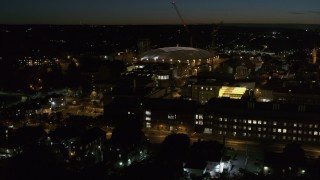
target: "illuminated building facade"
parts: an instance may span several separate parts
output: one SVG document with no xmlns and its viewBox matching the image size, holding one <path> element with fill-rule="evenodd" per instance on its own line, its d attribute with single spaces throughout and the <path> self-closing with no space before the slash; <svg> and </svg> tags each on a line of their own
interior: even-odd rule
<svg viewBox="0 0 320 180">
<path fill-rule="evenodd" d="M 319 106 L 317 105 L 294 104 L 270 102 L 258 102 L 247 100 L 234 100 L 222 98 L 218 99 L 213 99 L 205 105 L 205 113 L 201 114 L 203 117 L 202 133 L 235 139 L 263 141 L 280 141 L 285 142 L 298 141 L 308 143 L 316 143 L 320 142 L 320 132 L 319 128 L 320 124 L 318 121 L 319 111 L 318 113 Z"/>
<path fill-rule="evenodd" d="M 155 128 L 159 130 L 189 133 L 194 131 L 194 123 L 193 118 L 196 113 L 197 109 L 197 102 L 193 101 L 168 100 L 158 99 L 146 99 L 143 104 L 145 110 L 144 115 L 144 126 L 147 128 Z"/>
<path fill-rule="evenodd" d="M 139 114 L 139 118 L 142 118 L 144 128 L 149 129 L 186 133 L 191 133 L 195 132 L 212 136 L 221 139 L 226 138 L 238 140 L 249 140 L 261 142 L 265 141 L 278 142 L 290 142 L 295 141 L 313 144 L 318 144 L 320 141 L 320 124 L 318 120 L 320 105 L 310 105 L 295 103 L 267 102 L 258 102 L 252 99 L 213 98 L 204 105 L 196 101 L 160 99 L 147 99 L 145 98 L 138 103 L 128 106 L 119 106 L 109 110 L 118 117 L 127 114 Z M 122 104 L 128 104 L 129 101 L 124 99 Z"/>
<path fill-rule="evenodd" d="M 227 97 L 233 99 L 240 99 L 248 94 L 249 89 L 244 85 L 240 87 L 236 85 L 223 86 L 223 83 L 213 83 L 215 84 L 203 83 L 204 84 L 198 83 L 200 84 L 189 84 L 182 88 L 182 95 L 183 99 L 188 100 L 194 100 L 199 102 L 203 104 L 207 103 L 211 98 L 218 98 Z"/>
<path fill-rule="evenodd" d="M 34 66 L 39 67 L 45 66 L 47 67 L 52 66 L 56 66 L 60 64 L 60 63 L 59 59 L 55 58 L 47 58 L 44 56 L 39 58 L 31 57 L 25 57 L 21 59 L 19 59 L 19 66 L 22 67 Z"/>
<path fill-rule="evenodd" d="M 320 142 L 320 124 L 318 120 L 320 105 L 311 105 L 280 103 L 266 102 L 258 102 L 250 100 L 223 98 L 213 98 L 205 105 L 198 104 L 193 101 L 189 101 L 189 107 L 185 109 L 181 108 L 179 110 L 175 107 L 180 107 L 176 103 L 167 101 L 165 105 L 161 106 L 164 102 L 159 103 L 153 101 L 153 106 L 145 105 L 145 114 L 144 118 L 145 128 L 150 128 L 167 131 L 194 132 L 210 135 L 217 137 L 244 140 L 249 140 L 263 142 L 263 141 L 282 142 L 288 142 L 297 141 L 312 144 L 316 144 Z M 186 103 L 182 101 L 180 104 Z M 182 126 L 186 127 L 183 130 Z"/>
<path fill-rule="evenodd" d="M 235 80 L 241 80 L 253 78 L 252 77 L 255 70 L 255 65 L 248 59 L 241 56 L 239 57 L 233 58 L 221 63 L 221 66 L 219 67 L 219 71 L 223 72 L 223 74 L 228 75 L 232 75 Z"/>
</svg>

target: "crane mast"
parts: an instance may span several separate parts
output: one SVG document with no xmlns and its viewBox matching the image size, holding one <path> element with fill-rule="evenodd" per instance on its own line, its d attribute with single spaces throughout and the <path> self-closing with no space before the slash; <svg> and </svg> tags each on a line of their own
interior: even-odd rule
<svg viewBox="0 0 320 180">
<path fill-rule="evenodd" d="M 216 36 L 220 28 L 223 23 L 222 20 L 220 23 L 215 26 L 214 24 L 213 26 L 213 30 L 211 34 L 212 38 L 211 45 L 211 50 L 214 51 L 215 51 L 217 47 L 216 46 Z"/>
<path fill-rule="evenodd" d="M 181 21 L 186 31 L 190 37 L 190 39 L 189 44 L 190 42 L 190 47 L 193 47 L 193 43 L 191 34 L 182 16 L 178 8 L 177 7 L 175 2 L 173 0 L 172 4 Z"/>
</svg>

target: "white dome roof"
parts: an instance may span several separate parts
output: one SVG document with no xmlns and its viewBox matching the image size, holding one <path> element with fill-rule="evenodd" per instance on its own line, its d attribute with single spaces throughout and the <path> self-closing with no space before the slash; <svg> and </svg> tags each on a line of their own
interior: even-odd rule
<svg viewBox="0 0 320 180">
<path fill-rule="evenodd" d="M 213 55 L 211 52 L 201 49 L 189 47 L 163 47 L 165 48 L 160 48 L 148 51 L 142 54 L 141 55 L 141 60 L 148 60 L 146 59 L 155 60 L 171 60 L 169 59 L 178 60 L 182 60 L 207 59 L 213 57 Z"/>
</svg>

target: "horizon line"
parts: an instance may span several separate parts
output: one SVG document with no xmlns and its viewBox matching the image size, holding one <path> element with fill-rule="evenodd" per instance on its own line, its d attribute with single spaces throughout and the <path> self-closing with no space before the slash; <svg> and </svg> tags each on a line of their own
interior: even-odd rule
<svg viewBox="0 0 320 180">
<path fill-rule="evenodd" d="M 0 26 L 5 25 L 51 25 L 64 26 L 62 25 L 69 26 L 74 26 L 72 25 L 79 26 L 83 25 L 86 26 L 151 26 L 174 25 L 180 25 L 181 27 L 181 24 L 177 23 L 178 24 L 171 23 L 165 24 L 167 23 L 161 24 L 92 24 L 88 23 L 84 24 L 56 24 L 58 23 L 47 24 L 37 23 L 39 24 L 31 23 L 0 23 Z M 218 24 L 221 22 L 224 24 L 222 25 L 320 25 L 320 24 L 301 23 L 225 23 L 222 21 L 219 22 L 213 23 L 191 23 L 186 25 L 207 25 Z"/>
</svg>

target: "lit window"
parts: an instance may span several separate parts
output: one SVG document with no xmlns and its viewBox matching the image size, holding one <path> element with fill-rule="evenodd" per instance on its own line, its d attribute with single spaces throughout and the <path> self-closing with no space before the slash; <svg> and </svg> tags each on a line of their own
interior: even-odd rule
<svg viewBox="0 0 320 180">
<path fill-rule="evenodd" d="M 145 111 L 145 115 L 151 116 L 149 115 L 151 115 L 151 111 Z"/>
<path fill-rule="evenodd" d="M 297 123 L 294 123 L 293 126 L 296 127 L 297 127 Z"/>
<path fill-rule="evenodd" d="M 309 128 L 312 128 L 314 126 L 311 124 L 309 124 Z"/>
<path fill-rule="evenodd" d="M 237 121 L 237 119 L 234 119 L 235 124 Z"/>
<path fill-rule="evenodd" d="M 312 131 L 309 131 L 309 135 L 312 135 Z"/>
<path fill-rule="evenodd" d="M 246 133 L 244 131 L 243 136 L 246 136 Z"/>
<path fill-rule="evenodd" d="M 201 114 L 196 114 L 195 117 L 195 119 L 203 119 L 203 115 Z"/>
<path fill-rule="evenodd" d="M 224 118 L 224 121 L 227 122 L 227 118 Z"/>
<path fill-rule="evenodd" d="M 277 124 L 276 120 L 275 122 L 274 120 L 273 125 L 276 126 Z"/>
<path fill-rule="evenodd" d="M 222 133 L 222 131 L 219 131 L 220 136 Z"/>
<path fill-rule="evenodd" d="M 285 122 L 284 121 L 283 126 L 287 126 L 287 123 Z"/>
<path fill-rule="evenodd" d="M 255 120 L 253 120 L 253 124 L 256 124 L 258 122 Z"/>
<path fill-rule="evenodd" d="M 222 118 L 220 116 L 219 121 L 222 121 Z"/>
<path fill-rule="evenodd" d="M 294 135 L 296 133 L 298 132 L 295 130 L 293 130 Z"/>
<path fill-rule="evenodd" d="M 237 126 L 235 125 L 234 124 L 233 129 L 237 129 Z"/>
<path fill-rule="evenodd" d="M 259 126 L 258 131 L 261 131 L 261 128 Z"/>
<path fill-rule="evenodd" d="M 169 114 L 168 117 L 168 119 L 176 119 L 176 115 L 174 114 Z"/>
<path fill-rule="evenodd" d="M 318 135 L 318 132 L 316 131 L 314 131 L 314 135 Z"/>
<path fill-rule="evenodd" d="M 196 124 L 199 125 L 203 125 L 203 120 L 200 120 L 196 121 Z"/>
<path fill-rule="evenodd" d="M 278 133 L 281 133 L 282 131 L 282 129 L 278 129 Z"/>
<path fill-rule="evenodd" d="M 236 132 L 233 132 L 233 136 L 236 136 Z"/>
<path fill-rule="evenodd" d="M 248 123 L 251 124 L 253 122 L 250 120 L 248 120 Z"/>
<path fill-rule="evenodd" d="M 151 128 L 151 123 L 149 122 L 147 122 L 146 125 L 147 128 Z"/>
<path fill-rule="evenodd" d="M 283 134 L 284 133 L 287 133 L 287 129 L 282 129 Z"/>
<path fill-rule="evenodd" d="M 273 132 L 276 132 L 276 128 L 273 128 Z"/>
<path fill-rule="evenodd" d="M 268 123 L 265 121 L 263 121 L 263 124 L 266 125 Z"/>
<path fill-rule="evenodd" d="M 147 121 L 151 121 L 151 117 L 146 117 L 145 120 Z"/>
<path fill-rule="evenodd" d="M 247 121 L 245 120 L 243 120 L 243 123 L 247 123 Z"/>
<path fill-rule="evenodd" d="M 296 137 L 292 137 L 293 140 L 296 140 Z"/>
<path fill-rule="evenodd" d="M 207 134 L 212 134 L 212 128 L 204 128 L 204 133 Z"/>
<path fill-rule="evenodd" d="M 316 124 L 315 123 L 314 128 L 318 128 L 318 125 Z"/>
<path fill-rule="evenodd" d="M 299 129 L 298 134 L 302 134 L 302 131 L 300 130 Z"/>
<path fill-rule="evenodd" d="M 249 125 L 248 130 L 251 131 L 251 127 Z"/>
</svg>

